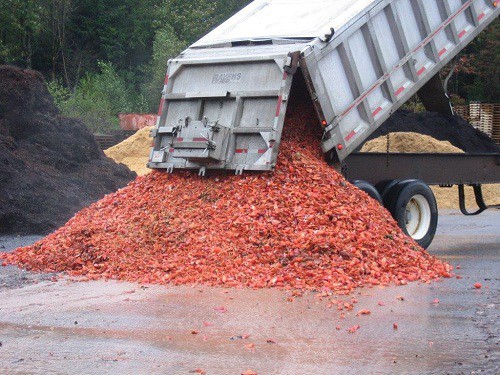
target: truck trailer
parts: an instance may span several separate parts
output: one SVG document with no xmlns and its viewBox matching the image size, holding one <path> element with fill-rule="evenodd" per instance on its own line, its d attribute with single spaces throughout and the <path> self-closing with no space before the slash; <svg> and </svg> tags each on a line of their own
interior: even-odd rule
<svg viewBox="0 0 500 375">
<path fill-rule="evenodd" d="M 481 184 L 500 182 L 500 154 L 364 154 L 355 152 L 377 128 L 414 95 L 420 95 L 427 110 L 453 114 L 453 110 L 439 78 L 439 71 L 500 15 L 499 2 L 490 0 L 256 0 L 169 62 L 156 124 L 151 134 L 154 139 L 148 167 L 172 172 L 176 169 L 196 169 L 202 177 L 209 170 L 227 170 L 239 174 L 249 171 L 272 171 L 276 166 L 284 121 L 294 79 L 304 79 L 323 132 L 322 149 L 328 161 L 348 179 L 386 207 L 404 231 L 424 247 L 429 246 L 435 234 L 438 218 L 436 200 L 428 185 L 459 186 L 460 208 L 465 215 L 476 215 L 488 208 L 482 199 Z M 465 185 L 473 185 L 478 209 L 470 214 L 465 206 Z"/>
</svg>

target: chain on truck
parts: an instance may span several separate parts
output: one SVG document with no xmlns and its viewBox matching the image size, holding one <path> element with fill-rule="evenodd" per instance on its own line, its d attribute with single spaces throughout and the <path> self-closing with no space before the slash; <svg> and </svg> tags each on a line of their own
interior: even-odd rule
<svg viewBox="0 0 500 375">
<path fill-rule="evenodd" d="M 481 184 L 500 182 L 500 154 L 476 155 L 464 154 L 362 154 L 354 152 L 385 120 L 415 94 L 419 95 L 429 111 L 454 114 L 439 77 L 439 71 L 499 15 L 498 2 L 489 0 L 343 0 L 308 1 L 256 0 L 169 62 L 156 126 L 152 132 L 154 140 L 148 167 L 171 172 L 176 169 L 193 169 L 204 175 L 209 170 L 233 170 L 237 175 L 249 171 L 269 171 L 275 169 L 287 106 L 294 77 L 302 74 L 324 132 L 322 148 L 328 160 L 356 185 L 384 204 L 404 231 L 424 247 L 428 246 L 434 237 L 438 218 L 436 201 L 429 185 L 459 186 L 460 208 L 465 215 L 478 214 L 488 208 L 482 197 Z M 473 185 L 478 209 L 470 214 L 465 207 L 464 185 Z"/>
</svg>

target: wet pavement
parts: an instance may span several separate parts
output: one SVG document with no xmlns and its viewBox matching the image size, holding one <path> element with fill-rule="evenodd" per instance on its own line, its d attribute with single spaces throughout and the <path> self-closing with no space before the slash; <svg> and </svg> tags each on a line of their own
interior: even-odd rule
<svg viewBox="0 0 500 375">
<path fill-rule="evenodd" d="M 36 275 L 10 267 L 0 267 L 0 374 L 187 374 L 191 373 L 222 374 L 240 374 L 249 369 L 260 375 L 273 374 L 500 374 L 499 338 L 500 234 L 500 211 L 496 210 L 471 219 L 450 211 L 442 215 L 436 239 L 429 251 L 461 268 L 455 271 L 459 277 L 427 285 L 414 283 L 403 287 L 373 288 L 360 289 L 354 296 L 358 301 L 343 319 L 336 307 L 329 307 L 327 299 L 311 294 L 289 301 L 286 292 L 271 290 L 229 290 L 201 287 L 165 287 L 101 281 L 77 283 L 67 280 L 51 282 L 52 275 Z M 0 241 L 0 251 L 9 251 L 20 245 L 30 243 L 38 238 L 2 237 Z M 371 315 L 355 316 L 362 309 L 370 309 Z M 359 325 L 359 329 L 351 334 L 346 330 Z M 478 281 L 482 284 L 481 290 L 473 287 Z"/>
</svg>

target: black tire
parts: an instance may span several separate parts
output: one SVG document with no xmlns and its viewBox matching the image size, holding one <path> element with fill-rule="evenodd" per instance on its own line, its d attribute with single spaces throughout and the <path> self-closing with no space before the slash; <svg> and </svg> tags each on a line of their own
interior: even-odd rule
<svg viewBox="0 0 500 375">
<path fill-rule="evenodd" d="M 405 180 L 401 181 L 394 181 L 389 185 L 386 188 L 384 192 L 384 205 L 391 214 L 394 212 L 396 203 L 397 203 L 397 199 L 402 189 L 409 184 L 415 182 L 419 182 L 419 180 Z"/>
<path fill-rule="evenodd" d="M 383 202 L 384 206 L 386 206 L 387 198 L 389 194 L 393 187 L 397 185 L 400 181 L 398 180 L 383 180 L 385 181 L 378 182 L 375 186 L 379 193 Z"/>
<path fill-rule="evenodd" d="M 426 248 L 431 244 L 436 232 L 438 221 L 438 210 L 436 200 L 432 191 L 428 185 L 421 181 L 417 180 L 407 180 L 396 184 L 387 195 L 387 199 L 386 207 L 392 215 L 404 233 L 413 238 L 421 247 Z"/>
<path fill-rule="evenodd" d="M 383 205 L 383 201 L 377 189 L 371 184 L 366 181 L 362 180 L 356 180 L 351 183 L 355 186 L 366 193 L 372 198 L 376 200 L 382 205 Z"/>
</svg>

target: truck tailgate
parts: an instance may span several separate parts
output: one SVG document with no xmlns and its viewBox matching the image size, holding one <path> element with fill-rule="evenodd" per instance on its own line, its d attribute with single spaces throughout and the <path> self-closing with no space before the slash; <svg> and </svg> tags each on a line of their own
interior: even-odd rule
<svg viewBox="0 0 500 375">
<path fill-rule="evenodd" d="M 289 46 L 257 47 L 240 47 L 237 54 L 231 55 L 236 48 L 194 51 L 170 62 L 160 105 L 158 124 L 152 132 L 154 143 L 148 166 L 154 169 L 199 169 L 202 175 L 208 169 L 228 169 L 241 173 L 245 170 L 266 171 L 275 168 L 285 114 L 294 71 L 298 63 L 299 54 L 289 55 L 291 48 L 299 50 L 302 46 Z"/>
</svg>

